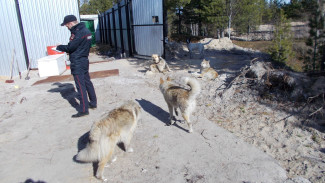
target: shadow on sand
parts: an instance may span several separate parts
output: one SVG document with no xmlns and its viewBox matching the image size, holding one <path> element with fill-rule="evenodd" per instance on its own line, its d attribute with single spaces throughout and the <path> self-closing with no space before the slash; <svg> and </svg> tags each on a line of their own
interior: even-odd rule
<svg viewBox="0 0 325 183">
<path fill-rule="evenodd" d="M 48 92 L 55 93 L 60 93 L 63 99 L 67 100 L 73 108 L 74 107 L 77 111 L 77 109 L 79 105 L 76 100 L 77 94 L 77 92 L 76 92 L 73 84 L 69 83 L 63 83 L 58 82 L 51 84 L 58 87 L 57 88 L 53 88 L 49 90 L 48 91 Z"/>
<path fill-rule="evenodd" d="M 89 141 L 89 137 L 90 131 L 87 132 L 81 136 L 78 140 L 77 149 L 78 147 L 78 152 L 79 152 L 85 148 L 86 148 L 87 144 Z M 93 176 L 96 176 L 96 174 L 98 167 L 98 162 L 94 162 L 92 163 L 93 169 Z M 76 155 L 77 156 L 76 154 L 74 157 L 73 155 L 73 161 L 77 163 L 83 164 L 87 164 L 89 162 L 83 162 L 76 159 Z"/>
<path fill-rule="evenodd" d="M 29 178 L 30 179 L 25 180 L 25 182 L 23 183 L 47 183 L 44 181 L 40 181 L 42 180 L 35 181 Z"/>
<path fill-rule="evenodd" d="M 170 126 L 169 117 L 169 113 L 164 110 L 160 107 L 147 100 L 143 99 L 140 100 L 136 99 L 136 100 L 140 105 L 144 111 L 148 112 L 150 114 L 155 117 L 162 122 L 165 123 L 166 126 Z M 180 120 L 176 120 L 174 116 L 174 120 L 176 121 L 173 125 L 180 129 L 186 131 L 186 132 L 189 131 L 185 129 L 177 124 L 176 122 L 183 122 Z"/>
</svg>

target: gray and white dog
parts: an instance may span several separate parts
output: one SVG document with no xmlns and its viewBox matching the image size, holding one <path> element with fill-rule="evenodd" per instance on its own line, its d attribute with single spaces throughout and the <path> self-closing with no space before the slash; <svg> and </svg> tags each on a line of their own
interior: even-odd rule
<svg viewBox="0 0 325 183">
<path fill-rule="evenodd" d="M 193 51 L 197 50 L 199 53 L 201 58 L 204 58 L 204 45 L 201 43 L 191 43 L 191 40 L 189 39 L 186 40 L 188 49 L 189 51 L 190 57 L 191 59 L 193 55 Z"/>
</svg>

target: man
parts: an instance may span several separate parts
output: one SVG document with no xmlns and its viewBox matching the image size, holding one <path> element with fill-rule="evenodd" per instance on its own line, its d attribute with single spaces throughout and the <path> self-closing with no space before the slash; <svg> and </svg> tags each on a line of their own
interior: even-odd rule
<svg viewBox="0 0 325 183">
<path fill-rule="evenodd" d="M 71 34 L 70 40 L 68 45 L 59 45 L 54 49 L 65 52 L 69 54 L 71 74 L 73 75 L 76 87 L 78 92 L 80 103 L 77 114 L 72 115 L 72 119 L 73 118 L 81 117 L 89 114 L 88 108 L 93 109 L 97 108 L 97 100 L 94 88 L 89 75 L 89 62 L 88 58 L 91 45 L 91 39 L 92 41 L 91 32 L 86 28 L 84 23 L 78 23 L 77 18 L 73 15 L 66 15 L 61 26 L 66 26 L 70 30 Z M 89 102 L 87 101 L 89 96 Z"/>
</svg>

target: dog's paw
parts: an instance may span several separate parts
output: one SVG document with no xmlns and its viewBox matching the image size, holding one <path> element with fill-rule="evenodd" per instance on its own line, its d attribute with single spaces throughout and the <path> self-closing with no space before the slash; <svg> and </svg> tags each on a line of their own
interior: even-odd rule
<svg viewBox="0 0 325 183">
<path fill-rule="evenodd" d="M 189 130 L 189 133 L 192 133 L 193 131 L 193 129 L 191 127 Z"/>
<path fill-rule="evenodd" d="M 98 179 L 104 182 L 107 182 L 109 180 L 103 176 L 96 176 Z"/>
<path fill-rule="evenodd" d="M 117 156 L 114 156 L 105 166 L 105 168 L 109 167 L 111 164 L 117 160 Z"/>
<path fill-rule="evenodd" d="M 114 156 L 111 161 L 111 163 L 115 162 L 117 160 L 117 156 Z"/>
<path fill-rule="evenodd" d="M 191 75 L 195 77 L 199 77 L 201 75 L 199 73 L 195 72 L 191 73 Z"/>
<path fill-rule="evenodd" d="M 127 152 L 130 153 L 134 152 L 133 148 L 128 148 Z"/>
</svg>

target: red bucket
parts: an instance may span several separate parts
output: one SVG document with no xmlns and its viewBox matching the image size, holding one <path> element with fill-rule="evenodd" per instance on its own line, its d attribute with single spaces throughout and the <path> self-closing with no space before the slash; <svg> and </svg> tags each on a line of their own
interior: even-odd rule
<svg viewBox="0 0 325 183">
<path fill-rule="evenodd" d="M 62 54 L 65 52 L 62 52 L 53 50 L 51 49 L 57 46 L 47 46 L 47 51 L 48 55 L 54 55 L 58 54 Z"/>
</svg>

